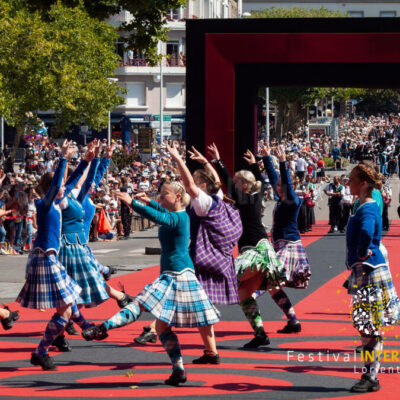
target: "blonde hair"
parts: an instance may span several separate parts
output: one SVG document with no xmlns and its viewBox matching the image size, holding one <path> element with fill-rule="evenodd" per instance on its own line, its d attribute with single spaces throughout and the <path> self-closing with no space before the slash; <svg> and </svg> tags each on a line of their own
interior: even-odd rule
<svg viewBox="0 0 400 400">
<path fill-rule="evenodd" d="M 190 197 L 188 193 L 186 191 L 184 186 L 178 181 L 173 180 L 175 181 L 170 181 L 164 182 L 163 186 L 164 185 L 169 185 L 173 187 L 175 193 L 177 194 L 181 194 L 181 202 L 182 206 L 186 208 L 189 205 L 190 201 Z"/>
<path fill-rule="evenodd" d="M 254 174 L 251 171 L 247 170 L 241 170 L 237 172 L 236 171 L 235 176 L 240 178 L 242 182 L 248 184 L 250 188 L 250 193 L 252 194 L 260 192 L 262 185 L 261 181 L 256 181 Z"/>
<path fill-rule="evenodd" d="M 197 176 L 201 182 L 206 184 L 206 190 L 208 194 L 215 194 L 220 190 L 221 186 L 222 186 L 220 182 L 216 182 L 215 178 L 212 173 L 207 170 L 203 169 L 198 169 L 193 173 L 193 177 Z"/>
</svg>

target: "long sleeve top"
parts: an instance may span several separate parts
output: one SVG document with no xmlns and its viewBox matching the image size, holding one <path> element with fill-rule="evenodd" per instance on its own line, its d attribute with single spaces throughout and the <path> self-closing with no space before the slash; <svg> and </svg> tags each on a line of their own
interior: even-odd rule
<svg viewBox="0 0 400 400">
<path fill-rule="evenodd" d="M 281 185 L 285 195 L 283 200 L 278 195 L 278 200 L 274 211 L 273 220 L 272 236 L 274 242 L 280 239 L 291 241 L 296 241 L 300 239 L 300 235 L 297 226 L 297 220 L 302 201 L 296 194 L 293 188 L 288 165 L 286 162 L 280 162 L 279 165 L 281 180 Z M 272 187 L 276 193 L 276 188 L 279 178 L 273 166 L 272 159 L 269 155 L 264 160 L 264 165 Z"/>
<path fill-rule="evenodd" d="M 258 164 L 252 164 L 250 168 L 256 179 L 262 182 L 262 187 L 260 192 L 251 194 L 246 193 L 238 189 L 234 183 L 228 170 L 222 160 L 218 160 L 215 164 L 217 170 L 227 189 L 227 193 L 235 202 L 235 206 L 238 208 L 242 222 L 243 228 L 243 233 L 239 240 L 238 244 L 240 249 L 247 246 L 256 246 L 259 241 L 267 238 L 267 234 L 263 225 L 262 224 L 262 219 L 261 212 L 264 188 L 264 180 L 259 169 Z"/>
<path fill-rule="evenodd" d="M 66 190 L 63 198 L 60 202 L 67 203 L 66 208 L 61 205 L 62 211 L 62 234 L 68 243 L 73 244 L 80 243 L 82 244 L 87 242 L 84 233 L 84 228 L 83 224 L 84 212 L 81 205 L 72 194 L 70 194 L 77 184 L 88 165 L 88 163 L 83 159 L 71 175 L 66 184 Z"/>
<path fill-rule="evenodd" d="M 351 216 L 347 228 L 346 236 L 347 250 L 347 258 L 346 262 L 348 267 L 350 268 L 356 263 L 362 263 L 374 268 L 378 267 L 385 264 L 385 260 L 379 248 L 381 238 L 382 220 L 380 210 L 376 202 L 371 202 L 363 203 L 357 210 L 355 214 Z M 368 250 L 372 250 L 372 255 L 363 261 L 359 259 L 364 257 L 368 254 Z"/>
<path fill-rule="evenodd" d="M 58 252 L 60 246 L 61 228 L 61 212 L 58 206 L 55 205 L 55 201 L 61 187 L 65 168 L 68 160 L 60 157 L 58 165 L 52 180 L 50 188 L 43 199 L 36 200 L 37 222 L 38 229 L 36 238 L 34 242 L 34 249 L 39 248 L 45 251 L 50 250 L 54 250 Z"/>
<path fill-rule="evenodd" d="M 83 207 L 85 213 L 84 218 L 84 225 L 86 240 L 89 240 L 90 229 L 91 223 L 95 214 L 95 206 L 90 199 L 91 193 L 86 190 L 86 194 L 79 194 L 78 199 L 81 203 Z M 110 158 L 103 157 L 98 165 L 97 165 L 95 174 L 93 179 L 88 184 L 88 189 L 89 191 L 93 183 L 97 186 L 100 182 L 103 176 L 107 169 L 110 162 Z M 88 180 L 90 172 L 89 172 L 87 180 Z"/>
<path fill-rule="evenodd" d="M 175 212 L 171 212 L 166 209 L 162 208 L 158 202 L 152 200 L 147 206 L 140 202 L 134 199 L 131 204 L 132 209 L 139 214 L 161 225 L 158 234 L 161 245 L 161 273 L 168 271 L 179 273 L 187 269 L 194 271 L 194 267 L 191 259 L 189 253 L 190 222 L 189 217 L 185 210 Z"/>
</svg>

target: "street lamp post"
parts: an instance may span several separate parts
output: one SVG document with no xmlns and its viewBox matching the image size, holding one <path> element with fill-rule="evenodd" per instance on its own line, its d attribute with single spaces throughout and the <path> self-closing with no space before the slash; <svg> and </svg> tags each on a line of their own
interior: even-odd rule
<svg viewBox="0 0 400 400">
<path fill-rule="evenodd" d="M 4 149 L 4 118 L 2 115 L 0 122 L 0 133 L 1 147 L 2 152 Z"/>
<path fill-rule="evenodd" d="M 270 135 L 269 112 L 269 87 L 267 87 L 266 90 L 266 137 L 265 139 L 268 145 L 270 142 Z"/>
<path fill-rule="evenodd" d="M 107 142 L 110 146 L 111 144 L 111 111 L 108 111 L 108 121 L 107 138 Z M 118 82 L 118 78 L 107 78 L 110 84 Z"/>
<path fill-rule="evenodd" d="M 160 42 L 160 51 L 161 55 L 160 64 L 160 148 L 163 142 L 163 65 L 162 46 L 162 42 Z"/>
</svg>

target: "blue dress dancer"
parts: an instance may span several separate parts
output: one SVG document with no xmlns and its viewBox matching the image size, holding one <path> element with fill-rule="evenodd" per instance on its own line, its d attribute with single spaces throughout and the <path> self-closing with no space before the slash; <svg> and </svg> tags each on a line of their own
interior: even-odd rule
<svg viewBox="0 0 400 400">
<path fill-rule="evenodd" d="M 56 204 L 56 200 L 62 198 L 69 191 L 62 184 L 64 172 L 67 162 L 67 157 L 73 154 L 77 149 L 72 148 L 69 142 L 65 141 L 62 147 L 62 156 L 59 160 L 54 176 L 50 173 L 43 174 L 38 189 L 42 194 L 42 198 L 36 201 L 38 231 L 34 246 L 29 256 L 26 271 L 26 281 L 16 300 L 21 306 L 33 309 L 47 309 L 56 308 L 56 312 L 47 325 L 43 338 L 31 357 L 31 364 L 41 366 L 43 370 L 57 370 L 52 358 L 48 354 L 48 350 L 54 341 L 56 345 L 58 340 L 60 346 L 65 345 L 62 334 L 70 318 L 83 329 L 91 326 L 80 313 L 76 305 L 80 297 L 81 288 L 68 274 L 65 268 L 60 262 L 58 256 L 60 245 L 61 221 L 61 210 Z M 77 176 L 75 176 L 76 181 L 70 184 L 75 185 L 77 181 Z"/>
</svg>

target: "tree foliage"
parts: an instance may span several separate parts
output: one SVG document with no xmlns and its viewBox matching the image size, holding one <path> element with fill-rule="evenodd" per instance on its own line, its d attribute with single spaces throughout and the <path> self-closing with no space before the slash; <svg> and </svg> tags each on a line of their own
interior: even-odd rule
<svg viewBox="0 0 400 400">
<path fill-rule="evenodd" d="M 107 126 L 108 112 L 124 101 L 120 94 L 120 89 L 116 83 L 110 83 L 107 78 L 112 76 L 119 63 L 113 44 L 117 36 L 114 30 L 106 23 L 90 17 L 81 7 L 66 7 L 60 3 L 53 4 L 47 13 L 47 18 L 45 22 L 39 12 L 32 12 L 25 7 L 20 7 L 20 2 L 0 0 L 0 114 L 4 116 L 8 124 L 17 127 L 17 132 L 21 133 L 28 113 L 38 110 L 53 110 L 57 116 L 56 125 L 64 129 L 73 124 L 79 125 L 83 122 L 95 128 Z M 18 137 L 14 144 L 18 144 Z"/>
<path fill-rule="evenodd" d="M 349 15 L 344 14 L 339 11 L 331 11 L 326 8 L 322 6 L 320 8 L 316 9 L 313 8 L 309 9 L 297 7 L 290 8 L 272 7 L 259 11 L 252 11 L 249 18 L 324 18 L 341 17 L 345 17 Z"/>
<path fill-rule="evenodd" d="M 157 47 L 159 40 L 164 41 L 168 40 L 165 14 L 171 9 L 176 9 L 186 4 L 186 0 L 62 0 L 64 7 L 75 7 L 80 4 L 82 5 L 89 15 L 102 21 L 113 15 L 117 14 L 122 10 L 128 11 L 133 18 L 128 22 L 120 25 L 119 30 L 125 33 L 128 47 L 143 53 L 150 64 L 154 64 L 158 62 Z M 29 0 L 25 2 L 29 5 L 31 10 L 39 10 L 42 15 L 46 17 L 50 6 L 56 3 L 58 0 Z"/>
</svg>

